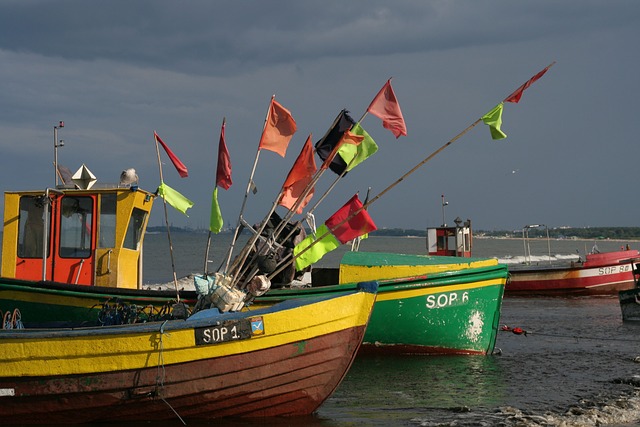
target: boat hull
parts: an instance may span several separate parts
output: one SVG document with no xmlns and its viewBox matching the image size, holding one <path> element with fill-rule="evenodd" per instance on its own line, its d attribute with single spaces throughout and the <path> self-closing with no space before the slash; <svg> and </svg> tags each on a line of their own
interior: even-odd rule
<svg viewBox="0 0 640 427">
<path fill-rule="evenodd" d="M 494 261 L 468 259 L 464 262 L 457 259 L 450 269 L 442 267 L 451 261 L 451 257 L 437 257 L 374 253 L 351 252 L 346 254 L 342 261 L 340 275 L 347 269 L 349 278 L 378 277 L 378 295 L 360 353 L 476 354 L 486 354 L 493 351 L 499 325 L 500 310 L 508 269 Z M 264 296 L 256 299 L 256 304 L 267 304 L 295 298 L 301 298 L 348 291 L 352 285 L 342 284 L 334 286 L 321 286 L 297 289 L 274 289 Z M 415 274 L 408 277 L 393 277 L 395 274 Z M 392 264 L 402 265 L 396 270 Z"/>
<path fill-rule="evenodd" d="M 634 288 L 618 292 L 618 296 L 622 314 L 623 321 L 627 321 L 640 322 L 640 288 L 634 286 Z"/>
<path fill-rule="evenodd" d="M 588 255 L 586 262 L 557 266 L 549 265 L 529 266 L 521 265 L 509 267 L 509 277 L 505 289 L 505 295 L 509 296 L 514 294 L 523 295 L 527 294 L 536 295 L 614 295 L 621 291 L 631 289 L 635 286 L 634 273 L 634 260 L 638 255 L 638 251 L 619 251 L 607 253 Z"/>
<path fill-rule="evenodd" d="M 360 345 L 375 298 L 373 286 L 368 283 L 369 289 L 336 298 L 329 297 L 288 303 L 248 313 L 210 314 L 213 310 L 198 313 L 189 320 L 95 328 L 0 331 L 0 418 L 7 420 L 19 420 L 23 424 L 62 424 L 112 421 L 147 421 L 171 419 L 211 419 L 225 417 L 244 417 L 301 416 L 313 413 L 340 383 L 351 364 Z M 221 326 L 235 326 L 244 321 L 251 322 L 250 336 L 240 340 L 212 342 Z"/>
<path fill-rule="evenodd" d="M 95 326 L 100 324 L 99 318 L 104 307 L 109 304 L 122 303 L 137 307 L 146 314 L 154 314 L 159 316 L 170 309 L 171 305 L 178 301 L 178 295 L 180 300 L 190 306 L 194 305 L 196 301 L 196 295 L 194 291 L 182 291 L 178 294 L 174 291 L 138 290 L 92 286 L 83 286 L 44 281 L 31 281 L 15 279 L 0 278 L 0 309 L 12 311 L 16 309 L 20 312 L 23 323 L 29 327 L 40 327 L 55 324 L 61 326 Z"/>
</svg>

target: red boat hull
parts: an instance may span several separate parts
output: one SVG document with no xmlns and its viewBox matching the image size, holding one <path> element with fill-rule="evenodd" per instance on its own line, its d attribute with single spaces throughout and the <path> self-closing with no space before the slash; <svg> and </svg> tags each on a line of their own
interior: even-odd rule
<svg viewBox="0 0 640 427">
<path fill-rule="evenodd" d="M 0 380 L 0 390 L 12 388 L 21 389 L 22 395 L 3 400 L 0 406 L 0 419 L 18 421 L 22 424 L 41 424 L 44 418 L 48 424 L 59 423 L 63 424 L 105 421 L 144 421 L 176 419 L 176 413 L 186 419 L 209 419 L 225 417 L 264 417 L 309 415 L 315 411 L 339 384 L 353 359 L 344 355 L 356 354 L 343 348 L 357 349 L 364 333 L 364 327 L 357 327 L 303 341 L 298 346 L 286 345 L 239 355 L 166 366 L 160 370 L 156 367 L 133 371 L 47 379 L 43 385 L 43 379 L 13 378 L 10 383 Z"/>
<path fill-rule="evenodd" d="M 635 286 L 634 275 L 634 262 L 640 261 L 640 252 L 633 250 L 594 254 L 587 255 L 585 263 L 576 262 L 566 265 L 553 265 L 543 264 L 534 266 L 528 265 L 509 266 L 509 278 L 505 287 L 505 295 L 521 294 L 544 295 L 615 295 L 620 291 L 630 289 Z"/>
</svg>

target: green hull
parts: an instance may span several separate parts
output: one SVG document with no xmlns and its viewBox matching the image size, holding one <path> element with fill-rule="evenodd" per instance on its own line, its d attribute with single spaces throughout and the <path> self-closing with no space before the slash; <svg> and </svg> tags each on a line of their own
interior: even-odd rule
<svg viewBox="0 0 640 427">
<path fill-rule="evenodd" d="M 101 323 L 99 319 L 110 321 L 103 316 L 124 315 L 131 317 L 137 314 L 130 311 L 133 306 L 141 320 L 154 316 L 161 317 L 176 300 L 176 293 L 167 291 L 148 291 L 71 285 L 52 282 L 37 282 L 0 278 L 0 311 L 13 313 L 17 308 L 23 325 L 30 327 L 48 326 L 52 324 L 74 326 L 97 325 Z M 181 292 L 181 300 L 193 305 L 196 298 L 195 292 Z M 124 303 L 130 308 L 128 313 L 119 312 L 115 310 L 119 303 Z M 112 310 L 104 310 L 107 305 Z"/>
<path fill-rule="evenodd" d="M 508 271 L 506 266 L 496 264 L 479 267 L 457 268 L 428 274 L 419 274 L 409 277 L 379 280 L 378 295 L 360 352 L 372 351 L 377 352 L 442 354 L 486 354 L 493 351 L 499 327 L 500 311 Z M 339 293 L 354 288 L 353 283 L 297 289 L 273 289 L 263 296 L 256 299 L 256 304 L 271 304 L 288 299 L 306 297 L 329 293 Z M 426 269 L 431 271 L 441 257 L 429 257 L 429 265 Z M 404 260 L 425 262 L 426 258 L 409 256 Z M 378 261 L 384 263 L 389 259 L 379 254 Z M 366 259 L 374 263 L 369 254 Z M 414 271 L 420 271 L 420 265 Z M 349 261 L 354 261 L 351 255 Z"/>
</svg>

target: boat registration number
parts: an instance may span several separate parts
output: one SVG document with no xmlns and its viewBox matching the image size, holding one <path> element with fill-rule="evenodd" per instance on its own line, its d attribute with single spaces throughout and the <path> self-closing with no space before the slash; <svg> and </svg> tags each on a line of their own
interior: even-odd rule
<svg viewBox="0 0 640 427">
<path fill-rule="evenodd" d="M 209 345 L 232 341 L 249 339 L 255 335 L 260 335 L 264 334 L 264 326 L 262 317 L 257 317 L 253 318 L 228 320 L 216 325 L 194 329 L 196 345 Z"/>
</svg>

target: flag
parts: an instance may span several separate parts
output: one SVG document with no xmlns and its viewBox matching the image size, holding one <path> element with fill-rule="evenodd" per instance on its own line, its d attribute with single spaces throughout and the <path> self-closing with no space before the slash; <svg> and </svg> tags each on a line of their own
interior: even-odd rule
<svg viewBox="0 0 640 427">
<path fill-rule="evenodd" d="M 281 198 L 279 204 L 291 210 L 294 206 L 296 202 L 303 194 L 311 182 L 313 177 L 317 170 L 310 134 L 283 185 L 283 193 Z M 312 187 L 307 193 L 303 201 L 299 203 L 296 213 L 300 214 L 312 198 L 315 190 Z"/>
<path fill-rule="evenodd" d="M 225 123 L 223 120 L 219 141 L 217 165 L 216 180 L 216 186 L 220 187 L 226 190 L 228 190 L 232 184 L 232 171 L 230 157 L 226 144 L 225 137 Z"/>
<path fill-rule="evenodd" d="M 316 235 L 309 235 L 294 247 L 293 252 L 295 259 L 296 270 L 300 271 L 318 261 L 327 253 L 339 247 L 340 243 L 332 234 L 325 224 L 319 226 L 316 232 Z M 317 238 L 322 238 L 319 241 L 315 242 Z"/>
<path fill-rule="evenodd" d="M 259 149 L 267 149 L 285 157 L 287 147 L 293 135 L 297 129 L 296 123 L 289 111 L 272 98 L 265 126 L 259 144 Z"/>
<path fill-rule="evenodd" d="M 383 127 L 391 131 L 397 139 L 402 135 L 407 136 L 406 125 L 401 110 L 391 85 L 391 78 L 387 82 L 375 97 L 367 109 L 367 111 L 381 119 L 383 123 Z"/>
<path fill-rule="evenodd" d="M 501 129 L 502 119 L 503 103 L 500 103 L 490 111 L 482 117 L 483 122 L 489 126 L 492 138 L 492 139 L 497 140 L 506 138 L 507 136 Z"/>
<path fill-rule="evenodd" d="M 338 115 L 329 129 L 323 137 L 315 143 L 316 152 L 321 159 L 326 162 L 328 158 L 330 162 L 328 166 L 333 172 L 340 175 L 346 170 L 347 165 L 341 156 L 335 155 L 333 159 L 329 159 L 333 152 L 335 147 L 338 145 L 345 131 L 351 128 L 355 122 L 349 115 L 347 110 L 343 109 Z M 323 164 L 326 169 L 327 165 Z"/>
<path fill-rule="evenodd" d="M 378 147 L 374 140 L 370 136 L 361 126 L 358 122 L 352 128 L 344 133 L 349 136 L 344 138 L 344 142 L 338 150 L 338 154 L 340 155 L 347 165 L 347 171 L 351 170 L 370 156 L 377 152 Z"/>
<path fill-rule="evenodd" d="M 369 198 L 371 187 L 369 187 L 367 191 L 367 196 L 366 194 L 365 200 L 363 203 L 363 205 L 366 205 L 368 203 L 369 199 Z M 359 237 L 360 240 L 363 240 L 368 238 L 368 233 Z"/>
<path fill-rule="evenodd" d="M 341 208 L 328 219 L 324 223 L 331 231 L 334 236 L 343 244 L 353 239 L 378 229 L 366 210 L 363 209 L 363 205 L 356 194 Z"/>
<path fill-rule="evenodd" d="M 179 174 L 183 178 L 188 177 L 188 169 L 172 151 L 162 140 L 154 130 L 154 136 L 156 143 L 160 143 L 169 157 Z"/>
<path fill-rule="evenodd" d="M 173 207 L 179 211 L 186 215 L 186 211 L 193 206 L 193 202 L 188 199 L 180 193 L 162 182 L 158 189 L 158 194 L 168 203 Z"/>
<path fill-rule="evenodd" d="M 218 202 L 218 187 L 216 186 L 213 191 L 212 198 L 211 210 L 210 219 L 210 223 L 209 227 L 210 231 L 217 234 L 221 231 L 224 224 L 220 208 Z"/>
<path fill-rule="evenodd" d="M 532 84 L 543 76 L 555 62 L 554 62 L 535 75 L 521 86 L 504 100 L 503 102 L 507 102 L 518 103 L 522 96 L 524 91 L 532 85 Z"/>
</svg>

